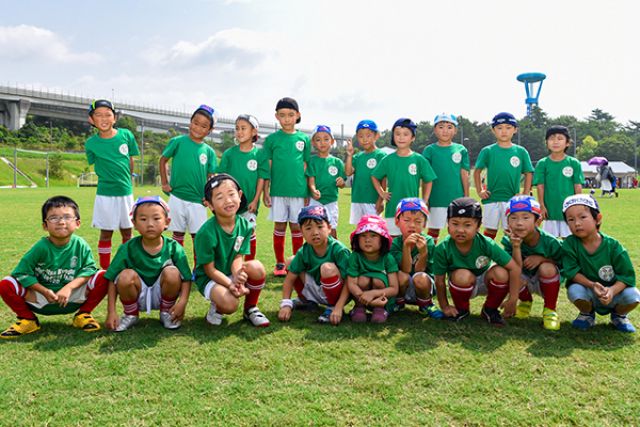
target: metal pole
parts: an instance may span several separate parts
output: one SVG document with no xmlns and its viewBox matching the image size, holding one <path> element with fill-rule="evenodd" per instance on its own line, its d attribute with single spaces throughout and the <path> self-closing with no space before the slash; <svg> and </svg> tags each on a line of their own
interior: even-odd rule
<svg viewBox="0 0 640 427">
<path fill-rule="evenodd" d="M 572 127 L 573 133 L 574 144 L 573 153 L 573 157 L 576 157 L 577 155 L 577 132 L 575 126 L 573 129 Z"/>
<path fill-rule="evenodd" d="M 13 188 L 17 188 L 17 143 L 14 147 L 14 181 Z"/>
<path fill-rule="evenodd" d="M 144 121 L 142 121 L 141 126 L 141 162 L 140 171 L 141 169 L 140 176 L 140 185 L 144 185 Z"/>
<path fill-rule="evenodd" d="M 47 152 L 46 155 L 46 188 L 49 188 L 49 152 Z"/>
</svg>

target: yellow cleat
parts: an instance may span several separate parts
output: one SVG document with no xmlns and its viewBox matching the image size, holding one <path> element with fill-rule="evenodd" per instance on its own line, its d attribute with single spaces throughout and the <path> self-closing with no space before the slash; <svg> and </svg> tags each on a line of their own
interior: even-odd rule
<svg viewBox="0 0 640 427">
<path fill-rule="evenodd" d="M 532 305 L 532 301 L 520 301 L 516 309 L 516 311 L 515 318 L 520 319 L 526 319 L 529 317 Z"/>
<path fill-rule="evenodd" d="M 545 307 L 543 310 L 543 327 L 548 330 L 560 330 L 560 323 L 558 315 L 556 311 L 550 309 Z"/>
<path fill-rule="evenodd" d="M 81 329 L 86 332 L 94 332 L 101 329 L 100 325 L 93 317 L 90 313 L 77 313 L 74 317 L 72 325 L 73 327 Z"/>
<path fill-rule="evenodd" d="M 35 332 L 40 329 L 40 325 L 38 319 L 28 319 L 18 318 L 16 322 L 7 329 L 0 334 L 0 338 L 5 339 L 14 339 L 23 335 Z"/>
</svg>

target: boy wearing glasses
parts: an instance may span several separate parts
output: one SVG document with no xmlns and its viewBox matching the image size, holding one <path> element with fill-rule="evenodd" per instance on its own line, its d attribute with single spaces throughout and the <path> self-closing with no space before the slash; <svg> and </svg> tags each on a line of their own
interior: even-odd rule
<svg viewBox="0 0 640 427">
<path fill-rule="evenodd" d="M 11 339 L 40 330 L 40 324 L 35 313 L 46 315 L 66 314 L 76 312 L 72 325 L 86 332 L 93 332 L 101 329 L 99 324 L 90 314 L 106 295 L 108 282 L 103 276 L 104 271 L 98 271 L 89 246 L 82 238 L 73 234 L 80 225 L 80 216 L 77 204 L 70 198 L 63 196 L 56 196 L 47 200 L 42 207 L 42 227 L 49 235 L 41 239 L 25 254 L 11 274 L 0 281 L 0 295 L 4 301 L 17 315 L 17 321 L 0 334 L 1 339 Z"/>
</svg>

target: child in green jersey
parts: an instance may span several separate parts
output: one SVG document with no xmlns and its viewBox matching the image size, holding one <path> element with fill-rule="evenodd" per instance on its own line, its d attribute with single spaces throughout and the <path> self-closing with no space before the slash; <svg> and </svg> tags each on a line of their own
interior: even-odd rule
<svg viewBox="0 0 640 427">
<path fill-rule="evenodd" d="M 548 128 L 546 134 L 546 144 L 550 155 L 537 162 L 532 183 L 537 186 L 537 193 L 541 208 L 541 216 L 544 221 L 543 229 L 554 236 L 564 238 L 571 234 L 562 214 L 562 204 L 565 198 L 574 194 L 581 194 L 584 180 L 581 164 L 577 159 L 566 154 L 568 149 L 572 142 L 570 136 L 568 127 L 555 125 Z"/>
<path fill-rule="evenodd" d="M 365 215 L 361 219 L 351 237 L 352 253 L 350 257 L 347 272 L 349 290 L 356 303 L 350 314 L 351 320 L 356 323 L 367 322 L 367 307 L 372 308 L 371 323 L 385 323 L 389 312 L 395 304 L 395 297 L 398 293 L 398 264 L 390 253 L 392 239 L 387 229 L 385 220 L 376 215 Z"/>
<path fill-rule="evenodd" d="M 481 314 L 492 326 L 505 326 L 504 317 L 511 317 L 515 314 L 520 286 L 521 269 L 508 253 L 501 248 L 491 239 L 479 233 L 480 224 L 482 217 L 482 208 L 480 203 L 469 197 L 454 199 L 449 206 L 447 215 L 448 231 L 449 235 L 436 246 L 433 267 L 438 299 L 441 309 L 449 320 L 459 321 L 469 316 L 470 311 L 470 299 L 478 295 L 487 295 Z M 450 305 L 447 298 L 446 276 L 448 276 L 449 289 L 454 305 Z M 499 312 L 500 305 L 505 305 L 503 314 Z M 508 293 L 509 298 L 502 304 Z"/>
<path fill-rule="evenodd" d="M 356 225 L 362 216 L 382 214 L 384 202 L 377 193 L 371 180 L 371 174 L 378 164 L 386 155 L 383 151 L 376 147 L 376 142 L 380 136 L 377 125 L 373 120 L 362 120 L 357 124 L 356 133 L 356 138 L 362 150 L 354 156 L 354 149 L 351 140 L 347 140 L 346 151 L 347 155 L 345 166 L 345 172 L 347 176 L 353 176 L 351 192 L 350 224 Z M 382 183 L 383 188 L 386 188 L 386 178 Z"/>
<path fill-rule="evenodd" d="M 595 314 L 605 315 L 610 314 L 611 322 L 617 330 L 629 333 L 635 332 L 635 328 L 626 315 L 640 304 L 640 293 L 636 287 L 635 270 L 626 249 L 615 239 L 599 231 L 602 218 L 597 202 L 591 196 L 579 194 L 565 198 L 562 209 L 572 234 L 563 241 L 563 274 L 567 280 L 567 292 L 569 300 L 577 307 L 580 312 L 577 318 L 572 322 L 572 326 L 578 329 L 585 330 L 595 326 Z"/>
<path fill-rule="evenodd" d="M 140 235 L 130 240 L 119 248 L 105 276 L 109 280 L 108 303 L 106 325 L 109 329 L 119 332 L 125 331 L 138 322 L 140 309 L 146 309 L 148 314 L 153 309 L 160 309 L 159 319 L 164 327 L 171 330 L 179 328 L 183 320 L 191 286 L 191 273 L 184 250 L 176 241 L 162 235 L 170 222 L 168 205 L 157 195 L 137 198 L 132 211 L 133 225 Z M 124 308 L 124 314 L 119 320 L 116 311 L 116 298 L 118 294 Z"/>
<path fill-rule="evenodd" d="M 107 293 L 107 280 L 103 277 L 104 271 L 98 272 L 88 244 L 73 233 L 80 225 L 80 215 L 78 205 L 70 198 L 63 196 L 49 198 L 42 206 L 42 228 L 49 235 L 36 242 L 22 258 L 11 274 L 0 281 L 0 295 L 4 301 L 17 315 L 17 321 L 0 335 L 1 339 L 11 339 L 40 330 L 40 323 L 35 314 L 52 315 L 77 312 L 73 320 L 73 326 L 89 333 L 101 329 L 99 324 L 90 314 Z"/>
<path fill-rule="evenodd" d="M 395 224 L 395 208 L 400 200 L 407 197 L 419 197 L 422 188 L 422 197 L 427 205 L 431 193 L 432 183 L 437 177 L 428 161 L 421 155 L 411 150 L 411 145 L 415 140 L 417 126 L 410 118 L 400 118 L 394 124 L 392 128 L 391 144 L 397 147 L 396 152 L 388 155 L 382 160 L 373 172 L 371 179 L 378 194 L 386 203 L 385 218 L 389 232 L 393 237 L 402 234 Z M 387 179 L 387 191 L 381 186 L 383 178 Z"/>
<path fill-rule="evenodd" d="M 215 114 L 214 109 L 206 105 L 201 105 L 193 113 L 190 122 L 188 135 L 182 135 L 172 138 L 162 153 L 159 163 L 159 168 L 163 192 L 170 195 L 168 203 L 172 217 L 169 230 L 173 232 L 172 238 L 183 246 L 187 229 L 193 238 L 207 218 L 207 210 L 203 203 L 203 197 L 202 190 L 208 178 L 216 171 L 217 157 L 214 149 L 203 141 L 215 126 Z M 168 178 L 168 161 L 172 159 L 171 165 L 170 182 Z"/>
<path fill-rule="evenodd" d="M 475 164 L 474 177 L 475 186 L 484 206 L 484 212 L 482 220 L 485 236 L 495 239 L 500 224 L 504 230 L 508 227 L 505 212 L 510 198 L 517 194 L 529 195 L 531 188 L 533 168 L 528 151 L 524 147 L 512 144 L 512 139 L 518 129 L 518 122 L 511 113 L 502 112 L 497 114 L 492 120 L 492 131 L 496 138 L 497 142 L 482 149 Z M 486 169 L 487 188 L 483 190 L 481 174 Z M 520 179 L 524 174 L 524 183 L 522 193 L 520 189 Z"/>
<path fill-rule="evenodd" d="M 316 150 L 316 154 L 311 157 L 306 173 L 308 180 L 309 191 L 311 198 L 309 202 L 310 207 L 319 205 L 324 206 L 327 211 L 331 228 L 331 234 L 333 238 L 337 237 L 336 231 L 338 224 L 339 215 L 338 202 L 337 203 L 339 188 L 344 188 L 346 176 L 344 164 L 342 160 L 330 154 L 330 150 L 335 141 L 332 133 L 330 127 L 323 125 L 318 125 L 315 129 L 312 138 L 312 143 Z"/>
<path fill-rule="evenodd" d="M 343 315 L 343 309 L 349 298 L 349 290 L 344 284 L 350 252 L 341 242 L 330 236 L 331 228 L 327 211 L 323 206 L 308 206 L 301 209 L 298 219 L 305 241 L 302 247 L 288 263 L 288 272 L 283 284 L 282 297 L 278 318 L 282 321 L 287 321 L 291 318 L 292 310 L 300 310 L 316 306 L 320 304 L 325 305 L 326 309 L 318 318 L 318 322 L 336 325 L 341 322 Z M 297 299 L 292 300 L 291 296 L 294 289 L 298 295 Z"/>
<path fill-rule="evenodd" d="M 115 129 L 116 112 L 112 103 L 107 100 L 96 100 L 89 107 L 89 123 L 97 129 L 98 133 L 90 137 L 85 144 L 85 149 L 88 163 L 94 166 L 98 181 L 92 221 L 92 226 L 101 230 L 98 245 L 99 262 L 102 269 L 107 269 L 110 263 L 113 231 L 119 229 L 124 243 L 131 238 L 132 224 L 129 214 L 133 204 L 133 195 L 131 175 L 134 167 L 133 156 L 140 154 L 134 135 L 127 129 Z"/>
<path fill-rule="evenodd" d="M 502 240 L 503 247 L 512 257 L 522 270 L 522 287 L 519 294 L 520 303 L 517 308 L 515 317 L 521 319 L 528 318 L 533 304 L 532 292 L 542 296 L 544 300 L 543 316 L 543 328 L 550 330 L 557 330 L 561 327 L 556 308 L 560 285 L 559 267 L 562 256 L 561 243 L 553 236 L 538 227 L 541 220 L 541 206 L 533 197 L 526 195 L 518 195 L 511 198 L 506 212 L 508 220 L 508 227 Z"/>
<path fill-rule="evenodd" d="M 437 139 L 437 143 L 428 145 L 423 151 L 423 155 L 429 162 L 438 178 L 434 181 L 429 199 L 429 205 L 430 213 L 428 234 L 437 242 L 440 231 L 446 226 L 447 208 L 452 200 L 456 198 L 469 196 L 469 157 L 467 149 L 461 144 L 453 143 L 453 139 L 456 135 L 458 123 L 457 119 L 454 115 L 442 113 L 436 116 L 434 120 L 434 133 Z"/>
<path fill-rule="evenodd" d="M 200 292 L 211 304 L 205 319 L 208 323 L 216 326 L 222 324 L 222 314 L 232 314 L 237 310 L 240 298 L 245 296 L 243 317 L 257 327 L 267 327 L 270 323 L 257 306 L 259 296 L 265 284 L 265 268 L 259 260 L 244 261 L 243 256 L 249 254 L 249 243 L 253 230 L 248 221 L 237 214 L 246 207 L 247 201 L 237 181 L 229 174 L 218 174 L 208 180 L 205 189 L 205 202 L 214 215 L 204 224 L 196 235 L 195 244 L 197 263 L 194 274 L 196 284 Z"/>
</svg>

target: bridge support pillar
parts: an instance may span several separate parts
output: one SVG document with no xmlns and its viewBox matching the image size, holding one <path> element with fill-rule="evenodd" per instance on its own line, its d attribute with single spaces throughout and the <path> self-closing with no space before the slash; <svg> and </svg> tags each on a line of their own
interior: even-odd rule
<svg viewBox="0 0 640 427">
<path fill-rule="evenodd" d="M 0 124 L 6 127 L 10 130 L 19 130 L 26 122 L 26 118 L 31 104 L 29 100 L 20 99 L 22 100 L 12 101 L 8 100 L 4 101 L 0 101 Z"/>
</svg>

